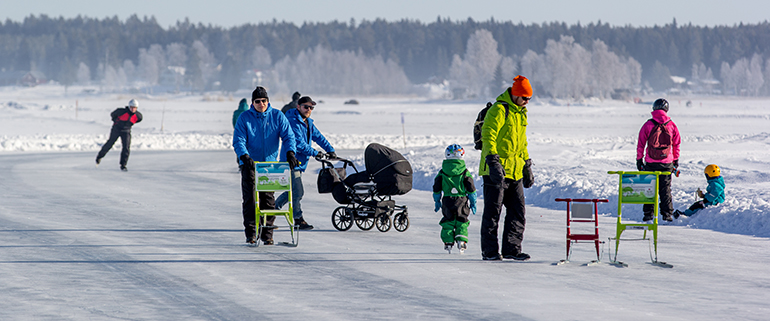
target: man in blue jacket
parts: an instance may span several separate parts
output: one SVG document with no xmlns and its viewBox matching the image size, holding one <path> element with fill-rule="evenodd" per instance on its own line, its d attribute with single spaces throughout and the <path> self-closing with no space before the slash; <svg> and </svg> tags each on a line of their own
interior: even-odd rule
<svg viewBox="0 0 770 321">
<path fill-rule="evenodd" d="M 259 86 L 252 92 L 252 103 L 251 108 L 240 115 L 235 125 L 233 141 L 234 150 L 240 159 L 241 174 L 243 221 L 247 243 L 256 244 L 255 201 L 254 195 L 255 191 L 255 161 L 277 161 L 279 152 L 279 139 L 283 143 L 286 159 L 292 168 L 298 166 L 298 162 L 295 156 L 296 151 L 293 134 L 289 127 L 289 123 L 284 114 L 270 106 L 267 92 L 264 87 Z M 273 192 L 259 192 L 260 209 L 275 209 L 275 200 Z M 259 237 L 265 245 L 273 245 L 272 228 L 265 228 Z M 266 226 L 272 226 L 276 216 L 266 216 Z"/>
<path fill-rule="evenodd" d="M 299 166 L 295 167 L 292 176 L 292 195 L 293 215 L 296 225 L 299 229 L 306 230 L 313 229 L 313 226 L 309 224 L 304 220 L 300 202 L 304 195 L 304 190 L 301 177 L 301 173 L 306 170 L 308 161 L 311 157 L 322 158 L 326 157 L 331 158 L 336 158 L 335 150 L 322 134 L 314 125 L 314 123 L 310 116 L 316 104 L 310 97 L 305 96 L 298 99 L 297 108 L 291 109 L 285 113 L 295 138 L 296 150 L 296 156 L 299 162 Z M 276 200 L 276 207 L 281 209 L 288 201 L 288 193 L 283 192 Z M 312 148 L 312 142 L 316 143 L 327 152 L 326 154 Z"/>
</svg>

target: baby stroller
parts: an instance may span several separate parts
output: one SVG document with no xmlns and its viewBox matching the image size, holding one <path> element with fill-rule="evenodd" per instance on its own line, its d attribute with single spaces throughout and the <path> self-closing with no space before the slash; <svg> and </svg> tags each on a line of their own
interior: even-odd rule
<svg viewBox="0 0 770 321">
<path fill-rule="evenodd" d="M 369 230 L 376 226 L 379 231 L 386 232 L 390 230 L 391 226 L 400 232 L 404 232 L 409 226 L 408 210 L 406 205 L 396 205 L 395 201 L 391 199 L 391 195 L 404 195 L 412 189 L 412 169 L 410 164 L 400 153 L 383 145 L 372 143 L 366 147 L 364 155 L 366 171 L 359 171 L 350 160 L 339 158 L 326 160 L 318 159 L 324 165 L 318 176 L 318 185 L 319 193 L 331 193 L 337 203 L 344 205 L 334 209 L 331 217 L 333 225 L 339 231 L 349 230 L 354 222 L 362 230 Z M 337 161 L 342 163 L 343 167 L 336 169 L 331 161 Z M 346 177 L 348 164 L 356 172 Z"/>
</svg>

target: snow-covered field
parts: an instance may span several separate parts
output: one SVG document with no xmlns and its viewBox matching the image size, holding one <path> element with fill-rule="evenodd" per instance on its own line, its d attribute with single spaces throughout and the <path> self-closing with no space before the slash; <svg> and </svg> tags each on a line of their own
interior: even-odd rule
<svg viewBox="0 0 770 321">
<path fill-rule="evenodd" d="M 440 216 L 432 211 L 430 188 L 447 144 L 464 144 L 470 171 L 476 171 L 480 154 L 471 147 L 471 124 L 484 102 L 452 102 L 407 98 L 324 97 L 313 113 L 316 124 L 341 154 L 363 166 L 362 148 L 375 141 L 402 151 L 414 167 L 414 190 L 396 200 L 409 206 L 412 225 L 405 233 L 350 230 L 337 233 L 328 219 L 336 205 L 330 195 L 314 193 L 317 163 L 306 173 L 306 218 L 317 229 L 301 233 L 300 247 L 244 247 L 240 215 L 239 180 L 231 147 L 232 112 L 246 91 L 233 96 L 85 94 L 83 88 L 43 86 L 34 88 L 0 87 L 0 285 L 0 319 L 321 319 L 435 319 L 544 320 L 643 319 L 682 320 L 767 319 L 770 210 L 770 100 L 723 97 L 693 97 L 691 107 L 684 106 L 688 98 L 671 98 L 670 114 L 682 133 L 681 175 L 673 183 L 674 206 L 684 209 L 694 201 L 694 190 L 705 187 L 702 169 L 711 162 L 720 166 L 727 185 L 727 202 L 660 228 L 659 258 L 675 265 L 671 270 L 650 266 L 646 242 L 621 243 L 620 257 L 631 265 L 627 268 L 580 265 L 592 259 L 590 245 L 576 245 L 573 263 L 562 267 L 551 264 L 564 257 L 564 204 L 553 202 L 556 197 L 611 199 L 609 204 L 600 206 L 602 238 L 615 232 L 617 177 L 609 170 L 633 170 L 637 130 L 649 116 L 650 105 L 615 101 L 566 102 L 534 99 L 529 108 L 529 144 L 536 177 L 535 186 L 527 191 L 528 219 L 523 247 L 533 258 L 530 262 L 481 262 L 478 245 L 479 215 L 472 217 L 470 249 L 462 256 L 444 253 L 438 234 Z M 109 112 L 137 97 L 145 120 L 134 127 L 129 173 L 118 170 L 119 141 L 97 170 L 92 163 L 110 128 Z M 641 207 L 623 206 L 623 219 L 641 220 Z M 288 97 L 271 97 L 273 106 L 280 108 Z M 359 99 L 360 105 L 343 105 L 350 98 Z"/>
</svg>

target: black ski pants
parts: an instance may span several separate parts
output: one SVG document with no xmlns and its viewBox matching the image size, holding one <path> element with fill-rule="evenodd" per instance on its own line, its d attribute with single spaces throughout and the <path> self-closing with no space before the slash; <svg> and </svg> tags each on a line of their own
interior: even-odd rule
<svg viewBox="0 0 770 321">
<path fill-rule="evenodd" d="M 254 236 L 256 232 L 255 211 L 256 211 L 255 200 L 255 169 L 253 165 L 245 164 L 241 165 L 241 175 L 242 197 L 243 201 L 242 205 L 243 223 L 245 230 L 245 235 L 248 240 Z M 275 198 L 273 192 L 259 192 L 259 203 L 260 209 L 275 209 Z M 266 228 L 262 230 L 260 237 L 263 241 L 272 240 L 273 236 L 273 229 Z M 275 216 L 266 216 L 266 226 L 274 226 Z"/>
<path fill-rule="evenodd" d="M 120 159 L 120 164 L 122 167 L 126 167 L 130 152 L 131 132 L 129 131 L 124 131 L 120 128 L 113 126 L 109 138 L 102 147 L 97 156 L 98 159 L 102 159 L 108 152 L 113 146 L 119 137 L 121 138 L 122 149 Z"/>
<path fill-rule="evenodd" d="M 499 247 L 498 242 L 498 225 L 503 205 L 507 209 L 503 223 L 502 246 L 502 255 L 516 255 L 521 253 L 521 245 L 525 228 L 525 201 L 522 180 L 513 180 L 506 177 L 500 185 L 495 185 L 487 174 L 483 177 L 484 210 L 481 225 L 481 243 L 482 255 L 487 257 L 497 255 Z"/>
<path fill-rule="evenodd" d="M 659 214 L 663 217 L 670 217 L 673 213 L 673 207 L 671 191 L 671 186 L 672 178 L 670 174 L 668 175 L 662 175 L 658 176 L 659 180 L 659 187 L 658 191 L 659 197 Z M 647 163 L 643 166 L 645 171 L 673 171 L 673 163 Z M 643 207 L 644 216 L 649 217 L 653 217 L 654 208 L 654 204 L 644 204 Z"/>
</svg>

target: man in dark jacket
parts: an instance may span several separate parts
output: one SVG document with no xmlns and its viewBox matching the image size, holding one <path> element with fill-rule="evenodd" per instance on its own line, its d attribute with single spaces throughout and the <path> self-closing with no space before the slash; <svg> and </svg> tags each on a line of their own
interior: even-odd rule
<svg viewBox="0 0 770 321">
<path fill-rule="evenodd" d="M 137 99 L 131 99 L 128 106 L 117 109 L 111 113 L 113 124 L 109 138 L 105 144 L 102 147 L 96 158 L 96 165 L 98 166 L 103 158 L 112 147 L 118 138 L 119 136 L 121 138 L 122 148 L 120 160 L 120 167 L 122 171 L 127 171 L 126 167 L 130 151 L 131 131 L 131 127 L 135 124 L 142 121 L 143 118 L 141 113 L 137 111 L 139 105 Z"/>
<path fill-rule="evenodd" d="M 292 97 L 292 101 L 289 103 L 283 106 L 281 110 L 282 113 L 286 114 L 289 110 L 296 109 L 298 105 L 298 100 L 300 99 L 301 95 L 299 92 L 295 92 Z"/>
<path fill-rule="evenodd" d="M 272 228 L 262 229 L 261 235 L 256 236 L 255 171 L 255 166 L 254 162 L 277 161 L 279 152 L 279 140 L 283 145 L 286 151 L 286 160 L 292 168 L 298 166 L 298 162 L 295 156 L 296 151 L 293 134 L 285 115 L 270 106 L 267 92 L 264 87 L 259 86 L 252 92 L 252 108 L 241 114 L 238 119 L 234 130 L 233 147 L 241 162 L 242 211 L 246 242 L 252 244 L 256 243 L 256 237 L 260 237 L 264 245 L 273 245 Z M 275 203 L 274 192 L 259 192 L 259 203 L 260 209 L 275 209 Z M 276 216 L 266 216 L 266 226 L 272 226 Z"/>
</svg>

